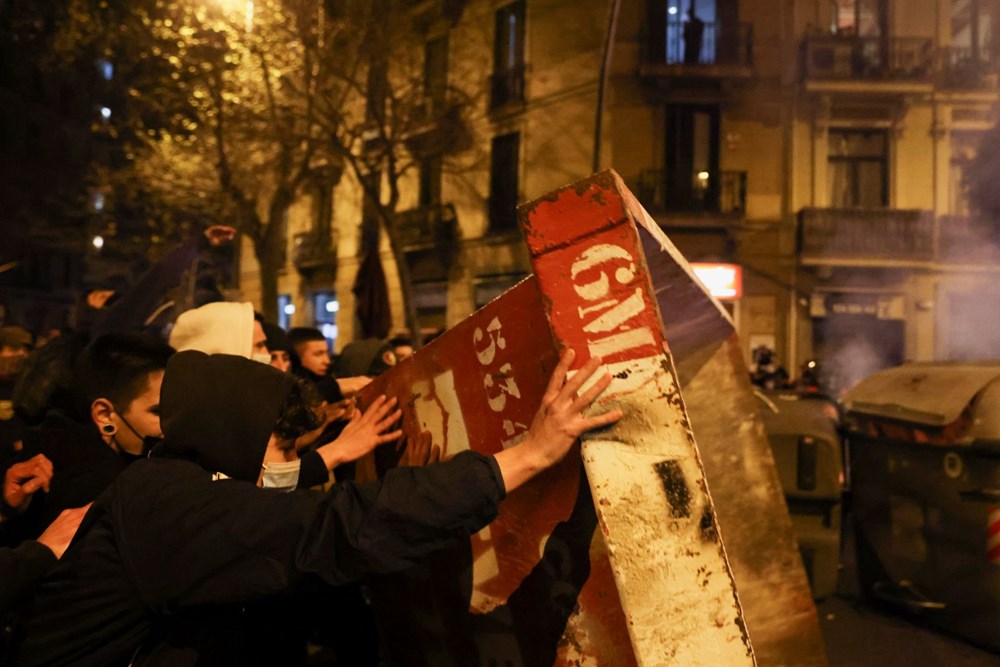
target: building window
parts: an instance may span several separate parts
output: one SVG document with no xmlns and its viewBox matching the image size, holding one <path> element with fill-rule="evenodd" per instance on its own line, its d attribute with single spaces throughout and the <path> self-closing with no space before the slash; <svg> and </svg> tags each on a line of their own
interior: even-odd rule
<svg viewBox="0 0 1000 667">
<path fill-rule="evenodd" d="M 718 35 L 718 27 L 715 0 L 667 0 L 666 37 L 666 63 L 671 64 L 710 64 L 716 62 L 716 39 Z"/>
<path fill-rule="evenodd" d="M 718 211 L 719 193 L 719 107 L 707 105 L 671 105 L 667 107 L 665 203 L 668 211 Z"/>
<path fill-rule="evenodd" d="M 442 158 L 440 154 L 424 157 L 419 164 L 419 207 L 435 206 L 441 204 L 442 172 Z"/>
<path fill-rule="evenodd" d="M 991 62 L 994 58 L 992 31 L 994 22 L 999 18 L 995 0 L 953 0 L 951 14 L 951 48 L 953 52 L 952 60 L 958 63 L 963 61 L 980 62 Z"/>
<path fill-rule="evenodd" d="M 519 180 L 518 176 L 519 160 L 519 133 L 512 133 L 493 138 L 492 142 L 490 176 L 489 215 L 489 231 L 494 232 L 514 231 L 517 227 L 516 207 L 518 202 Z"/>
<path fill-rule="evenodd" d="M 474 302 L 477 309 L 481 308 L 507 291 L 524 279 L 528 275 L 520 273 L 514 273 L 510 274 L 503 274 L 484 276 L 477 278 L 474 285 Z"/>
<path fill-rule="evenodd" d="M 832 13 L 831 32 L 841 35 L 867 37 L 879 37 L 885 34 L 884 28 L 886 17 L 886 6 L 883 0 L 830 0 Z"/>
<path fill-rule="evenodd" d="M 828 180 L 830 195 L 830 206 L 834 208 L 875 208 L 888 206 L 887 169 L 887 133 L 883 130 L 829 130 Z"/>
<path fill-rule="evenodd" d="M 951 146 L 949 196 L 949 211 L 952 215 L 969 216 L 970 210 L 968 192 L 970 172 L 976 153 L 977 147 L 981 140 L 981 135 L 977 133 L 951 132 Z"/>
<path fill-rule="evenodd" d="M 319 329 L 327 340 L 329 348 L 334 349 L 338 335 L 337 316 L 339 309 L 339 304 L 333 291 L 319 291 L 312 294 L 312 301 L 314 317 L 314 326 Z"/>
<path fill-rule="evenodd" d="M 425 43 L 425 55 L 423 81 L 425 97 L 430 106 L 429 112 L 440 113 L 444 107 L 446 96 L 448 77 L 448 65 L 449 43 L 448 35 L 447 34 Z"/>
<path fill-rule="evenodd" d="M 278 306 L 277 310 L 278 316 L 278 325 L 282 328 L 286 330 L 290 328 L 292 315 L 297 311 L 290 295 L 286 294 L 282 294 L 278 296 Z"/>
<path fill-rule="evenodd" d="M 496 108 L 509 103 L 524 101 L 524 30 L 525 16 L 524 1 L 519 1 L 503 7 L 497 10 L 495 22 L 494 57 L 493 74 L 491 78 L 491 107 Z"/>
<path fill-rule="evenodd" d="M 421 282 L 413 284 L 413 298 L 419 327 L 422 334 L 426 335 L 442 331 L 446 328 L 447 301 L 448 283 L 444 281 L 434 281 L 430 282 Z"/>
</svg>

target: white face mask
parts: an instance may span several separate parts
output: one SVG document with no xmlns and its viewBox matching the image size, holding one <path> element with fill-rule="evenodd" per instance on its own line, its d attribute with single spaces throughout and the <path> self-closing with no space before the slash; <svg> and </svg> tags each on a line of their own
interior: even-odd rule
<svg viewBox="0 0 1000 667">
<path fill-rule="evenodd" d="M 262 487 L 276 489 L 288 492 L 295 490 L 297 486 L 300 473 L 301 464 L 300 460 L 289 462 L 263 463 Z"/>
<path fill-rule="evenodd" d="M 271 358 L 270 354 L 266 353 L 254 353 L 251 355 L 251 359 L 265 364 L 270 366 Z"/>
</svg>

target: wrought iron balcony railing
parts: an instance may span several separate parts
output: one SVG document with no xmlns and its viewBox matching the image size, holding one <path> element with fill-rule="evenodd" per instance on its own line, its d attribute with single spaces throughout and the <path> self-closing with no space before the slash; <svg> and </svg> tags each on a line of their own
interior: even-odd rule
<svg viewBox="0 0 1000 667">
<path fill-rule="evenodd" d="M 947 88 L 974 89 L 985 89 L 997 87 L 998 64 L 990 62 L 982 53 L 978 54 L 968 47 L 956 47 L 952 46 L 938 49 L 937 65 L 941 84 Z"/>
<path fill-rule="evenodd" d="M 806 208 L 800 212 L 799 251 L 802 262 L 894 260 L 898 261 L 927 262 L 934 260 L 934 220 L 930 211 L 894 209 L 862 209 Z"/>
<path fill-rule="evenodd" d="M 647 51 L 647 65 L 684 65 L 694 67 L 720 65 L 751 67 L 753 63 L 753 26 L 749 23 L 703 23 L 700 44 L 688 44 L 685 32 L 688 21 L 667 21 L 665 35 L 651 35 Z"/>
<path fill-rule="evenodd" d="M 833 80 L 848 79 L 929 81 L 933 73 L 935 56 L 932 39 L 926 38 L 909 38 L 856 37 L 836 35 L 811 35 L 804 40 L 804 71 L 807 79 Z"/>
<path fill-rule="evenodd" d="M 695 184 L 690 195 L 678 201 L 671 201 L 667 179 L 669 173 L 663 169 L 646 169 L 641 172 L 638 178 L 631 185 L 638 199 L 651 213 L 713 213 L 729 215 L 744 215 L 746 210 L 747 171 L 717 171 L 714 176 L 711 172 L 701 172 L 694 176 Z"/>
<path fill-rule="evenodd" d="M 514 103 L 524 102 L 524 82 L 525 68 L 523 64 L 503 71 L 495 71 L 490 78 L 490 109 L 496 109 Z"/>
<path fill-rule="evenodd" d="M 987 264 L 996 265 L 1000 260 L 1000 224 L 969 216 L 941 216 L 937 218 L 938 228 L 938 258 L 942 263 L 955 264 Z"/>
<path fill-rule="evenodd" d="M 424 206 L 396 213 L 393 224 L 393 229 L 397 241 L 405 251 L 420 250 L 434 248 L 445 250 L 451 246 L 455 239 L 457 224 L 457 216 L 452 204 Z"/>
<path fill-rule="evenodd" d="M 301 272 L 309 272 L 324 269 L 335 269 L 337 262 L 334 239 L 335 235 L 330 233 L 324 234 L 317 231 L 311 231 L 294 234 L 293 241 L 292 260 L 296 269 Z"/>
</svg>

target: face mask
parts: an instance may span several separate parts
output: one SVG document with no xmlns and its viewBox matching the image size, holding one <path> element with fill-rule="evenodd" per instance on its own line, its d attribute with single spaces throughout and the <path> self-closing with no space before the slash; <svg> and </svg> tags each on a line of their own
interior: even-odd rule
<svg viewBox="0 0 1000 667">
<path fill-rule="evenodd" d="M 163 436 L 143 436 L 134 428 L 121 412 L 116 410 L 121 420 L 132 433 L 136 437 L 142 441 L 142 448 L 140 454 L 131 454 L 119 446 L 119 454 L 125 459 L 128 464 L 148 457 L 149 451 L 157 445 L 163 440 Z"/>
<path fill-rule="evenodd" d="M 289 492 L 294 490 L 297 486 L 300 472 L 301 462 L 300 460 L 289 462 L 263 463 L 262 488 L 271 488 Z"/>
<path fill-rule="evenodd" d="M 254 353 L 251 355 L 251 359 L 265 364 L 270 366 L 271 358 L 270 353 Z"/>
</svg>

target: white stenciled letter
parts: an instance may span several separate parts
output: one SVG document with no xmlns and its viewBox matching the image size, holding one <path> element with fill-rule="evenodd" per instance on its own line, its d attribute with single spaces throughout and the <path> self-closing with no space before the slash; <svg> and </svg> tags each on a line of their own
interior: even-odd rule
<svg viewBox="0 0 1000 667">
<path fill-rule="evenodd" d="M 610 244 L 598 244 L 585 249 L 571 266 L 571 279 L 575 282 L 583 272 L 593 269 L 604 263 L 619 261 L 624 261 L 624 265 L 618 267 L 614 272 L 614 279 L 621 284 L 626 284 L 634 279 L 636 275 L 636 268 L 632 256 L 622 247 Z M 610 285 L 608 273 L 604 271 L 600 271 L 598 276 L 590 282 L 579 284 L 574 284 L 574 288 L 578 295 L 589 302 L 608 297 Z"/>
<path fill-rule="evenodd" d="M 500 333 L 501 329 L 501 324 L 498 318 L 495 317 L 487 326 L 485 335 L 481 328 L 477 327 L 474 332 L 473 339 L 476 349 L 477 358 L 482 365 L 488 365 L 492 363 L 496 355 L 497 348 L 502 350 L 506 348 L 506 342 Z M 485 348 L 479 350 L 479 344 L 483 342 L 484 338 L 488 339 L 489 343 Z"/>
</svg>

